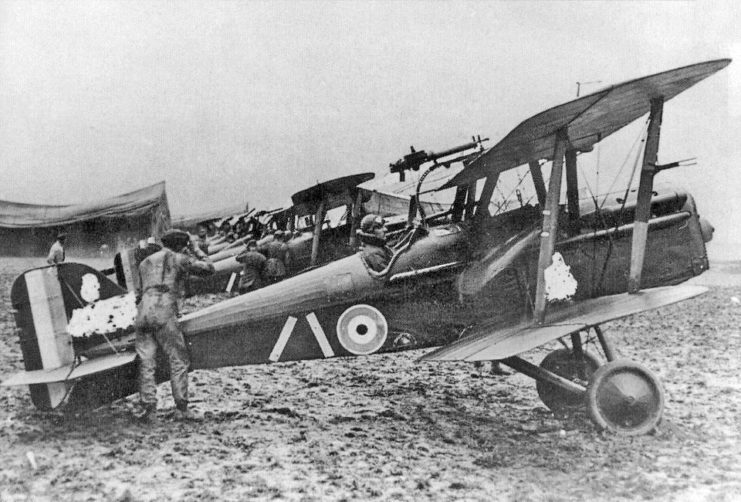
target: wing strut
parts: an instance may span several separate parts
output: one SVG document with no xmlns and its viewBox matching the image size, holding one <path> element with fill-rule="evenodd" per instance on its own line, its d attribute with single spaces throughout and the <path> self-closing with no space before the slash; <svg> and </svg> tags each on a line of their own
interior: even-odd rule
<svg viewBox="0 0 741 502">
<path fill-rule="evenodd" d="M 357 190 L 356 196 L 350 212 L 351 220 L 351 228 L 350 232 L 349 245 L 354 248 L 355 247 L 357 238 L 356 235 L 359 225 L 361 210 L 363 199 L 363 195 L 361 190 Z"/>
<path fill-rule="evenodd" d="M 561 128 L 556 136 L 549 187 L 543 211 L 543 222 L 537 274 L 537 282 L 535 302 L 535 319 L 537 324 L 542 325 L 545 318 L 546 301 L 545 294 L 545 269 L 552 264 L 552 257 L 558 232 L 558 218 L 564 156 L 568 141 L 567 128 Z"/>
<path fill-rule="evenodd" d="M 477 187 L 477 180 L 473 180 L 468 186 L 467 195 L 465 206 L 465 219 L 470 220 L 473 216 L 475 206 L 475 202 Z"/>
<path fill-rule="evenodd" d="M 572 234 L 578 233 L 579 227 L 579 201 L 578 186 L 577 163 L 577 152 L 573 149 L 568 149 L 565 154 L 567 190 L 568 211 L 569 223 L 569 229 Z"/>
<path fill-rule="evenodd" d="M 650 99 L 650 110 L 648 132 L 640 177 L 635 215 L 628 289 L 630 293 L 637 293 L 641 286 L 641 278 L 644 261 L 647 237 L 648 223 L 650 216 L 650 205 L 653 188 L 653 181 L 656 168 L 664 101 L 663 97 Z"/>
<path fill-rule="evenodd" d="M 539 162 L 537 160 L 529 162 L 529 166 L 532 178 L 535 188 L 537 195 L 539 205 L 541 209 L 545 207 L 546 193 L 546 189 L 544 180 L 541 168 Z"/>
<path fill-rule="evenodd" d="M 317 265 L 318 258 L 320 238 L 322 227 L 325 215 L 325 210 L 326 198 L 323 198 L 318 207 L 315 217 L 315 225 L 312 244 L 312 251 L 310 265 L 313 266 Z"/>
<path fill-rule="evenodd" d="M 475 213 L 477 217 L 487 217 L 491 215 L 488 210 L 494 190 L 498 181 L 499 174 L 497 173 L 487 176 L 487 177 L 482 190 Z"/>
<path fill-rule="evenodd" d="M 452 209 L 452 222 L 460 222 L 463 216 L 464 207 L 468 186 L 469 185 L 461 185 L 457 187 Z"/>
</svg>

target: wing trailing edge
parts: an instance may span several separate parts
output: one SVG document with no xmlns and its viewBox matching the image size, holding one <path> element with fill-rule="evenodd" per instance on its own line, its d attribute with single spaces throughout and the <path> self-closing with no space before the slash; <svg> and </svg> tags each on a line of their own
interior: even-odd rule
<svg viewBox="0 0 741 502">
<path fill-rule="evenodd" d="M 615 319 L 665 306 L 691 298 L 706 292 L 707 287 L 688 285 L 647 289 L 635 294 L 625 293 L 576 302 L 568 305 L 550 307 L 544 325 L 536 326 L 533 320 L 528 319 L 509 327 L 482 326 L 460 340 L 420 357 L 420 361 L 481 361 L 505 359 L 532 349 L 556 339 Z"/>
</svg>

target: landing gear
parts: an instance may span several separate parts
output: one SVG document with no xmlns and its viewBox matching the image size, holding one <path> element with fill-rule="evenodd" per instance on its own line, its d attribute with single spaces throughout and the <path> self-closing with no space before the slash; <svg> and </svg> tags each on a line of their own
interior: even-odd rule
<svg viewBox="0 0 741 502">
<path fill-rule="evenodd" d="M 567 349 L 558 349 L 548 354 L 540 364 L 540 368 L 577 383 L 585 385 L 591 376 L 596 372 L 600 365 L 599 360 L 593 355 L 584 351 L 582 357 L 577 357 L 574 351 Z M 583 406 L 584 402 L 583 393 L 573 392 L 551 383 L 540 380 L 536 382 L 537 392 L 542 402 L 553 412 L 560 413 Z"/>
<path fill-rule="evenodd" d="M 652 431 L 661 420 L 664 404 L 664 392 L 659 380 L 647 369 L 641 365 L 627 360 L 615 360 L 615 352 L 608 340 L 599 328 L 595 327 L 596 338 L 608 362 L 602 366 L 597 358 L 584 349 L 580 333 L 571 334 L 572 348 L 557 349 L 546 356 L 539 367 L 518 357 L 504 358 L 503 363 L 522 373 L 535 379 L 539 397 L 548 408 L 555 412 L 561 412 L 585 405 L 590 416 L 599 428 L 623 435 L 639 435 Z"/>
<path fill-rule="evenodd" d="M 661 419 L 664 405 L 664 394 L 662 386 L 656 376 L 646 368 L 639 364 L 628 360 L 617 360 L 605 364 L 596 371 L 590 380 L 586 393 L 586 405 L 590 416 L 599 427 L 619 434 L 630 435 L 646 434 L 655 428 Z"/>
</svg>

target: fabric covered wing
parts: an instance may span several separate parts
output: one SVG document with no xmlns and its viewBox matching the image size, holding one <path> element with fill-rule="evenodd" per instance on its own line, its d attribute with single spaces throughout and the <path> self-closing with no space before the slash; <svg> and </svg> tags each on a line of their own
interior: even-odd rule
<svg viewBox="0 0 741 502">
<path fill-rule="evenodd" d="M 534 326 L 532 319 L 525 320 L 516 325 L 503 328 L 494 326 L 482 326 L 469 335 L 449 345 L 436 350 L 424 356 L 419 360 L 434 361 L 454 360 L 473 361 L 497 360 L 513 356 L 532 349 L 558 338 L 612 320 L 664 306 L 694 297 L 707 291 L 706 287 L 698 286 L 685 285 L 647 289 L 635 294 L 621 294 L 601 297 L 559 307 L 551 307 L 543 326 Z"/>
<path fill-rule="evenodd" d="M 125 365 L 135 360 L 136 354 L 132 352 L 125 352 L 123 353 L 113 354 L 92 359 L 87 360 L 72 369 L 73 365 L 68 365 L 49 370 L 44 369 L 40 370 L 21 372 L 16 374 L 4 381 L 0 385 L 5 386 L 44 384 L 59 382 L 69 381 L 105 371 Z"/>
<path fill-rule="evenodd" d="M 320 183 L 295 193 L 291 197 L 292 203 L 294 204 L 293 213 L 299 215 L 313 214 L 318 206 L 320 201 L 325 200 L 325 210 L 329 210 L 346 204 L 353 201 L 346 200 L 346 193 L 357 186 L 374 178 L 375 174 L 371 172 L 367 172 L 354 175 L 345 176 Z"/>
<path fill-rule="evenodd" d="M 730 59 L 720 59 L 675 69 L 616 85 L 547 110 L 525 120 L 496 145 L 488 149 L 469 163 L 468 167 L 445 184 L 441 189 L 467 184 L 480 178 L 502 172 L 529 162 L 543 159 L 550 160 L 554 150 L 556 132 L 563 127 L 568 127 L 568 133 L 572 148 L 581 151 L 589 151 L 598 142 L 649 112 L 651 99 L 663 96 L 665 102 L 730 64 Z"/>
</svg>

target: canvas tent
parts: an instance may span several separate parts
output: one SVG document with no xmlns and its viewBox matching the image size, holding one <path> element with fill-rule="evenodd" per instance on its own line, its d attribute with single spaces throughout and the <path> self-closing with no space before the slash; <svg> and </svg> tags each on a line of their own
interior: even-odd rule
<svg viewBox="0 0 741 502">
<path fill-rule="evenodd" d="M 0 254 L 7 256 L 41 256 L 47 253 L 58 232 L 63 231 L 68 235 L 66 246 L 67 254 L 90 255 L 99 253 L 103 245 L 112 253 L 124 247 L 133 247 L 138 241 L 152 235 L 159 238 L 170 226 L 170 217 L 164 181 L 133 192 L 102 200 L 71 205 L 42 205 L 0 201 Z"/>
<path fill-rule="evenodd" d="M 247 202 L 239 205 L 233 205 L 225 208 L 212 210 L 190 215 L 174 217 L 172 219 L 172 227 L 194 233 L 196 232 L 198 224 L 212 222 L 246 212 Z"/>
</svg>

